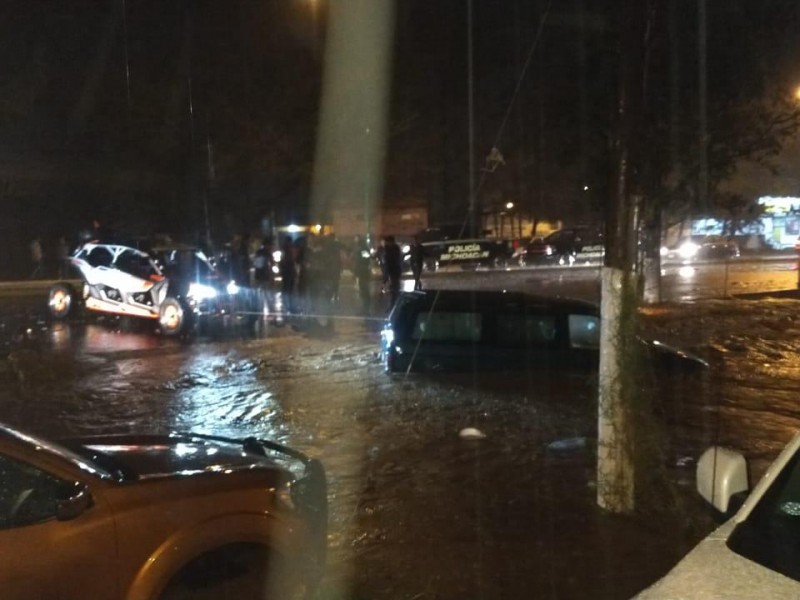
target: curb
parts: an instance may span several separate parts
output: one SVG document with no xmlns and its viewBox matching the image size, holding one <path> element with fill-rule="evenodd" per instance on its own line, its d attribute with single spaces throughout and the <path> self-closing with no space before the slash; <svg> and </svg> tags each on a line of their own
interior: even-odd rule
<svg viewBox="0 0 800 600">
<path fill-rule="evenodd" d="M 67 283 L 74 285 L 79 285 L 82 280 L 78 279 L 49 279 L 47 280 L 30 280 L 8 281 L 0 281 L 0 290 L 11 290 L 15 289 L 24 290 L 31 290 L 48 289 L 53 285 L 60 282 Z"/>
</svg>

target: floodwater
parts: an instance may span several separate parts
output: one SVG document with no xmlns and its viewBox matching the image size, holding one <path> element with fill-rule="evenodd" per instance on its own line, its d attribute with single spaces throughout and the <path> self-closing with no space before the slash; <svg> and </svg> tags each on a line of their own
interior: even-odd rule
<svg viewBox="0 0 800 600">
<path fill-rule="evenodd" d="M 680 305 L 667 304 L 643 311 L 642 333 L 697 352 L 713 364 L 708 375 L 672 377 L 662 415 L 664 462 L 653 476 L 670 480 L 680 501 L 666 497 L 635 517 L 611 516 L 596 508 L 594 449 L 597 410 L 594 379 L 583 374 L 551 376 L 531 371 L 504 380 L 432 375 L 388 376 L 377 360 L 377 321 L 342 318 L 330 332 L 299 321 L 250 333 L 229 326 L 187 342 L 164 338 L 145 328 L 110 322 L 54 324 L 36 319 L 6 321 L 1 330 L 5 351 L 0 364 L 0 421 L 51 437 L 96 433 L 188 430 L 225 435 L 269 437 L 322 459 L 329 475 L 330 525 L 328 570 L 317 598 L 350 600 L 504 598 L 628 598 L 660 577 L 711 527 L 692 491 L 693 461 L 701 448 L 717 442 L 745 451 L 757 475 L 800 426 L 800 409 L 796 401 L 800 384 L 800 301 L 771 299 L 745 300 L 723 299 Z M 486 437 L 469 440 L 458 435 L 465 428 L 476 428 Z"/>
</svg>

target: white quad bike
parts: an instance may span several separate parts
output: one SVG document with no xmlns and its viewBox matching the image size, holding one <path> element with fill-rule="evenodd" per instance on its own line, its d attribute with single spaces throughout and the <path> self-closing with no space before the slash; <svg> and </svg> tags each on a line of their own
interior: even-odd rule
<svg viewBox="0 0 800 600">
<path fill-rule="evenodd" d="M 89 242 L 80 247 L 70 259 L 71 264 L 80 272 L 83 280 L 82 291 L 69 282 L 60 282 L 52 286 L 49 292 L 48 308 L 51 316 L 57 319 L 64 319 L 74 312 L 78 305 L 91 312 L 155 320 L 164 335 L 173 336 L 188 331 L 200 317 L 211 315 L 232 315 L 241 316 L 253 322 L 264 316 L 267 305 L 262 291 L 245 287 L 234 281 L 222 278 L 201 251 L 188 246 L 155 247 L 148 252 L 129 245 Z"/>
</svg>

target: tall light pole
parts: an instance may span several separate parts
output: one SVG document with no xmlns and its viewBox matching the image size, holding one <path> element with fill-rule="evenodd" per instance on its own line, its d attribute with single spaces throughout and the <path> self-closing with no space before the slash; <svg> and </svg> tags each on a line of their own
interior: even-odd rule
<svg viewBox="0 0 800 600">
<path fill-rule="evenodd" d="M 706 0 L 698 0 L 698 90 L 699 134 L 699 170 L 698 193 L 700 206 L 707 209 L 709 179 L 708 166 L 708 131 L 707 108 L 707 21 Z"/>
<path fill-rule="evenodd" d="M 474 125 L 474 87 L 473 64 L 473 4 L 472 0 L 467 0 L 467 55 L 468 111 L 468 156 L 469 214 L 469 236 L 474 238 L 477 234 L 477 215 L 475 178 Z"/>
</svg>

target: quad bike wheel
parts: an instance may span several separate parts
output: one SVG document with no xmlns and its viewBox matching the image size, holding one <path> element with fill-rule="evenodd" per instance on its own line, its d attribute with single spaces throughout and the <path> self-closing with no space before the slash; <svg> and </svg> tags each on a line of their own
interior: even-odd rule
<svg viewBox="0 0 800 600">
<path fill-rule="evenodd" d="M 65 284 L 58 283 L 52 286 L 49 291 L 48 300 L 48 307 L 50 315 L 54 318 L 61 320 L 67 318 L 71 313 L 75 299 L 74 298 L 74 293 L 71 287 Z"/>
<path fill-rule="evenodd" d="M 159 308 L 159 317 L 158 319 L 160 328 L 163 334 L 167 336 L 176 336 L 182 332 L 187 322 L 187 312 L 181 302 L 173 297 L 167 297 L 161 304 Z"/>
</svg>

